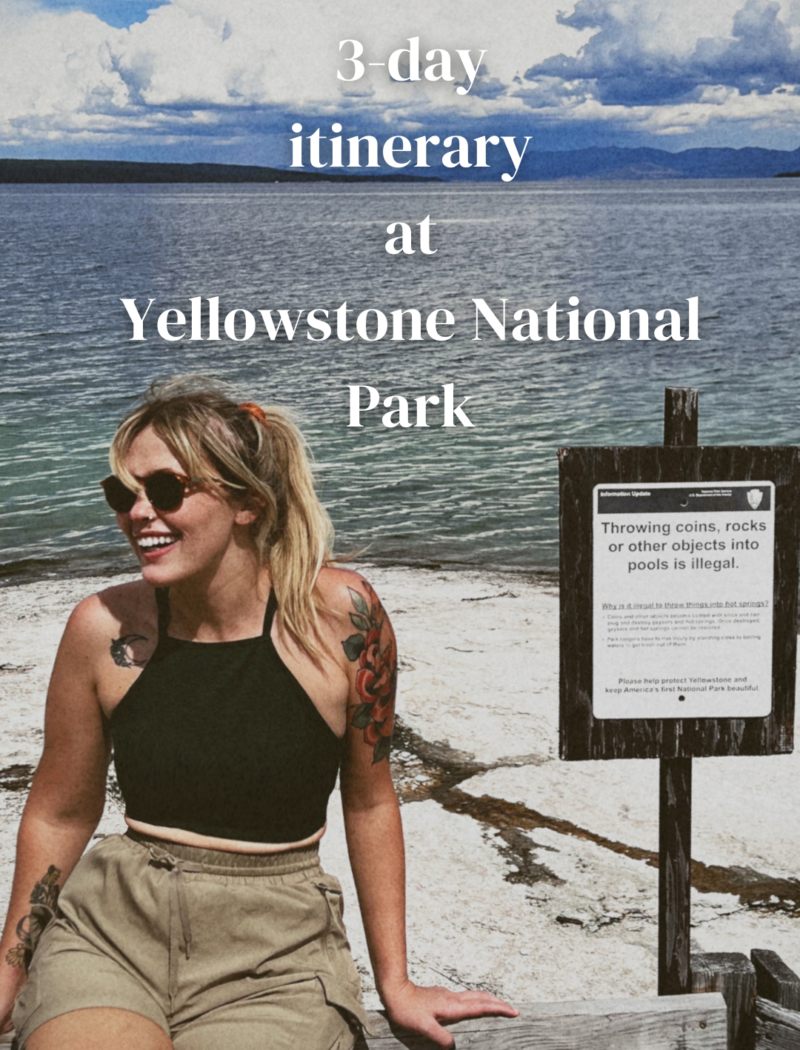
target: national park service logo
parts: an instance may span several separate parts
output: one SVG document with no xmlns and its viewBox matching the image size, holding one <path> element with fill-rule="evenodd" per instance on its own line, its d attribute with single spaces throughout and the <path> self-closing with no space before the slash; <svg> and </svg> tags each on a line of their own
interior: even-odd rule
<svg viewBox="0 0 800 1050">
<path fill-rule="evenodd" d="M 748 490 L 746 494 L 748 503 L 753 510 L 756 510 L 761 504 L 763 497 L 763 491 L 760 489 L 755 489 Z"/>
</svg>

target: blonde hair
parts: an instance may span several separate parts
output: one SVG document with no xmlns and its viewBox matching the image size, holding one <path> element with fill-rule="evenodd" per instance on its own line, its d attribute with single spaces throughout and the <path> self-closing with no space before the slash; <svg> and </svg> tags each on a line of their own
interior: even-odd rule
<svg viewBox="0 0 800 1050">
<path fill-rule="evenodd" d="M 314 587 L 321 567 L 332 559 L 333 531 L 329 517 L 317 498 L 304 438 L 284 410 L 273 407 L 260 408 L 248 402 L 243 409 L 222 385 L 196 375 L 155 380 L 144 396 L 143 403 L 124 418 L 112 441 L 109 455 L 112 471 L 133 489 L 139 487 L 124 465 L 134 437 L 150 426 L 192 476 L 204 476 L 210 465 L 226 488 L 255 498 L 264 508 L 250 530 L 260 565 L 268 565 L 277 602 L 279 627 L 287 629 L 310 656 L 320 657 L 318 612 L 324 607 Z"/>
</svg>

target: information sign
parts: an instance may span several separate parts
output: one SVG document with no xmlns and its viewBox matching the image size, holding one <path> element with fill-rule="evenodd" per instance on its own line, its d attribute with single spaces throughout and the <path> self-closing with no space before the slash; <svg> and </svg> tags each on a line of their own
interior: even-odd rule
<svg viewBox="0 0 800 1050">
<path fill-rule="evenodd" d="M 560 449 L 561 613 L 560 664 L 560 754 L 566 760 L 665 758 L 788 753 L 793 745 L 800 519 L 800 449 L 782 446 L 632 446 Z"/>
<path fill-rule="evenodd" d="M 593 710 L 594 718 L 653 718 L 762 717 L 770 714 L 772 698 L 774 519 L 774 485 L 770 480 L 716 483 L 599 484 L 594 487 L 593 545 Z"/>
</svg>

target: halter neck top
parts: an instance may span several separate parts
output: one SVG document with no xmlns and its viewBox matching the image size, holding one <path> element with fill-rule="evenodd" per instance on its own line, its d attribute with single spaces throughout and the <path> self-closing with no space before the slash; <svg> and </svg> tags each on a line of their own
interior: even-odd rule
<svg viewBox="0 0 800 1050">
<path fill-rule="evenodd" d="M 264 843 L 295 843 L 311 836 L 325 825 L 327 803 L 337 777 L 343 745 L 278 654 L 269 634 L 278 604 L 271 590 L 261 636 L 239 640 L 203 643 L 170 637 L 168 590 L 157 590 L 158 638 L 156 649 L 139 677 L 109 716 L 117 777 L 129 818 L 153 825 L 185 830 L 208 836 Z"/>
</svg>

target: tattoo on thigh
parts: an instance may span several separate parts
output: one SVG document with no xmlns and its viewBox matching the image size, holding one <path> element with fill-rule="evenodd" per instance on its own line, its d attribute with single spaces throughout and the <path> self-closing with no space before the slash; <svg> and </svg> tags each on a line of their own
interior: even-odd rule
<svg viewBox="0 0 800 1050">
<path fill-rule="evenodd" d="M 111 640 L 110 653 L 115 664 L 122 668 L 143 667 L 147 664 L 147 658 L 142 651 L 142 643 L 148 643 L 148 637 L 133 633 Z"/>
<path fill-rule="evenodd" d="M 394 718 L 394 705 L 397 673 L 396 650 L 392 639 L 381 649 L 381 636 L 386 615 L 375 592 L 367 582 L 362 582 L 366 597 L 353 588 L 348 588 L 355 611 L 350 613 L 350 621 L 357 630 L 342 643 L 347 659 L 360 665 L 356 677 L 356 688 L 360 702 L 355 705 L 351 724 L 362 731 L 365 743 L 373 748 L 373 764 L 384 759 L 388 759 Z"/>
<path fill-rule="evenodd" d="M 18 943 L 7 952 L 5 960 L 10 967 L 28 969 L 37 942 L 46 924 L 55 912 L 60 890 L 58 883 L 62 871 L 54 865 L 50 865 L 45 875 L 35 884 L 28 902 L 35 907 L 18 922 L 16 929 Z"/>
</svg>

